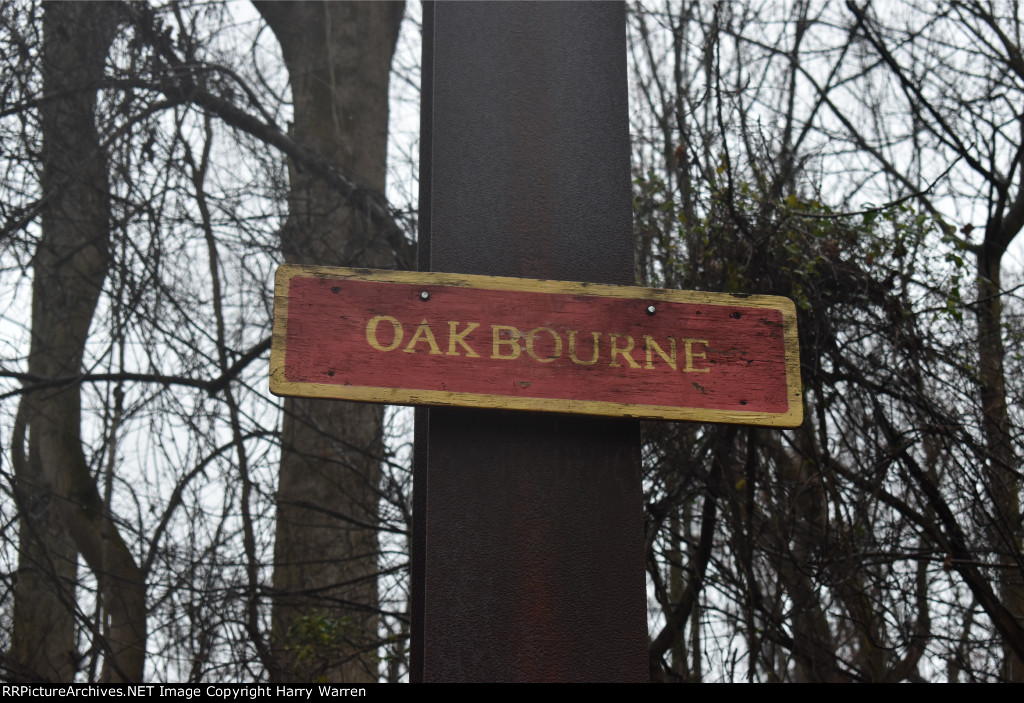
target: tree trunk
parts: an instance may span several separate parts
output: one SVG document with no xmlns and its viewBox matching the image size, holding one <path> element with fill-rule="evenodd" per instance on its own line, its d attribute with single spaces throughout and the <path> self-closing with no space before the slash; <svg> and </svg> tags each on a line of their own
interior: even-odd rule
<svg viewBox="0 0 1024 703">
<path fill-rule="evenodd" d="M 15 496 L 19 517 L 19 560 L 14 592 L 13 628 L 9 655 L 8 672 L 13 681 L 68 682 L 73 679 L 78 661 L 75 633 L 74 600 L 77 577 L 77 551 L 59 516 L 55 498 L 45 484 L 38 449 L 39 441 L 32 441 L 26 458 L 24 447 L 26 433 L 25 420 L 30 401 L 26 395 L 18 412 L 12 444 L 15 474 Z"/>
<path fill-rule="evenodd" d="M 1005 248 L 998 243 L 1013 239 L 1002 235 L 1000 218 L 993 218 L 986 229 L 986 236 L 978 258 L 978 294 L 977 317 L 978 323 L 979 387 L 986 452 L 986 467 L 992 519 L 991 533 L 992 545 L 999 553 L 996 563 L 999 573 L 999 592 L 1002 603 L 1024 630 L 1024 545 L 1022 541 L 1022 522 L 1019 498 L 1018 460 L 1013 449 L 1006 399 L 1004 358 L 1005 352 L 1002 334 L 1001 261 Z M 1007 681 L 1024 682 L 1024 661 L 1005 641 L 1003 675 Z"/>
<path fill-rule="evenodd" d="M 274 680 L 377 681 L 377 573 L 378 543 L 376 529 L 378 512 L 383 406 L 290 398 L 285 400 L 273 578 L 272 643 L 277 670 L 271 673 Z M 318 2 L 259 2 L 255 4 L 277 37 L 290 75 L 294 106 L 293 137 L 322 154 L 363 188 L 383 192 L 385 184 L 389 69 L 404 9 L 404 3 Z M 341 199 L 330 185 L 291 162 L 290 169 L 289 218 L 282 231 L 283 256 L 290 263 L 393 268 L 395 255 L 365 211 Z"/>
<path fill-rule="evenodd" d="M 103 611 L 104 680 L 142 680 L 146 633 L 145 585 L 142 574 L 100 497 L 83 452 L 80 429 L 81 401 L 78 384 L 25 393 L 21 416 L 28 430 L 29 458 L 19 457 L 18 485 L 21 501 L 22 551 L 20 555 L 12 652 L 26 676 L 69 682 L 75 673 L 74 592 L 76 550 L 82 554 L 96 577 Z M 117 28 L 119 5 L 111 3 L 50 3 L 44 12 L 43 77 L 44 99 L 40 105 L 42 136 L 42 234 L 34 259 L 32 326 L 29 373 L 44 378 L 75 376 L 80 373 L 88 331 L 108 269 L 109 213 L 107 164 L 95 125 L 96 93 L 104 71 L 106 55 Z M 24 454 L 23 441 L 15 453 Z"/>
</svg>

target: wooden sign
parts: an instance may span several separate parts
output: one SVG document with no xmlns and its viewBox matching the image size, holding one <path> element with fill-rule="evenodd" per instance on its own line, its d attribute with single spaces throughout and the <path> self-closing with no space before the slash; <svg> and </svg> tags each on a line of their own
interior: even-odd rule
<svg viewBox="0 0 1024 703">
<path fill-rule="evenodd" d="M 340 399 L 407 405 L 450 405 L 788 427 L 798 426 L 803 419 L 795 307 L 789 299 L 774 296 L 738 295 L 482 276 L 282 265 L 276 275 L 270 390 L 277 395 Z"/>
</svg>

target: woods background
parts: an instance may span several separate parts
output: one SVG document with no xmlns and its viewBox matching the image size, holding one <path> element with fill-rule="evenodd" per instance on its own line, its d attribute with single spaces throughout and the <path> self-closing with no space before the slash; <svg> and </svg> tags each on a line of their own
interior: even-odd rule
<svg viewBox="0 0 1024 703">
<path fill-rule="evenodd" d="M 273 270 L 280 262 L 410 269 L 415 261 L 419 6 L 409 3 L 16 3 L 0 4 L 0 675 L 9 680 L 399 681 L 407 675 L 411 414 L 378 406 L 273 398 L 266 392 Z M 1020 7 L 1013 2 L 849 3 L 720 1 L 629 4 L 636 283 L 647 286 L 790 296 L 798 305 L 806 421 L 794 432 L 672 422 L 645 425 L 644 449 L 651 678 L 665 681 L 1024 680 L 1024 526 L 1021 507 L 1022 261 L 1015 240 L 1024 225 L 1024 66 Z"/>
</svg>

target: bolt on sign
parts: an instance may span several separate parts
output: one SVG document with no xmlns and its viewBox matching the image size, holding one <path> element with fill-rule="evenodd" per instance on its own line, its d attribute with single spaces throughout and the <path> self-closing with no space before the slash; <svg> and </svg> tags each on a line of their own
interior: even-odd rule
<svg viewBox="0 0 1024 703">
<path fill-rule="evenodd" d="M 275 395 L 338 399 L 406 405 L 466 406 L 643 418 L 796 427 L 803 419 L 795 307 L 787 297 L 739 295 L 486 276 L 281 265 L 276 274 L 270 389 Z"/>
</svg>

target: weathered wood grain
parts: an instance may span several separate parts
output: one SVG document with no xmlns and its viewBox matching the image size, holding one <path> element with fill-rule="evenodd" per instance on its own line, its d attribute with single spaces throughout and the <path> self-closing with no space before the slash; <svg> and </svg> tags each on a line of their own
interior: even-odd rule
<svg viewBox="0 0 1024 703">
<path fill-rule="evenodd" d="M 277 395 L 330 398 L 395 404 L 485 407 L 597 415 L 793 427 L 803 422 L 795 307 L 789 299 L 772 296 L 749 296 L 511 278 L 283 265 L 277 271 L 270 388 Z"/>
</svg>

